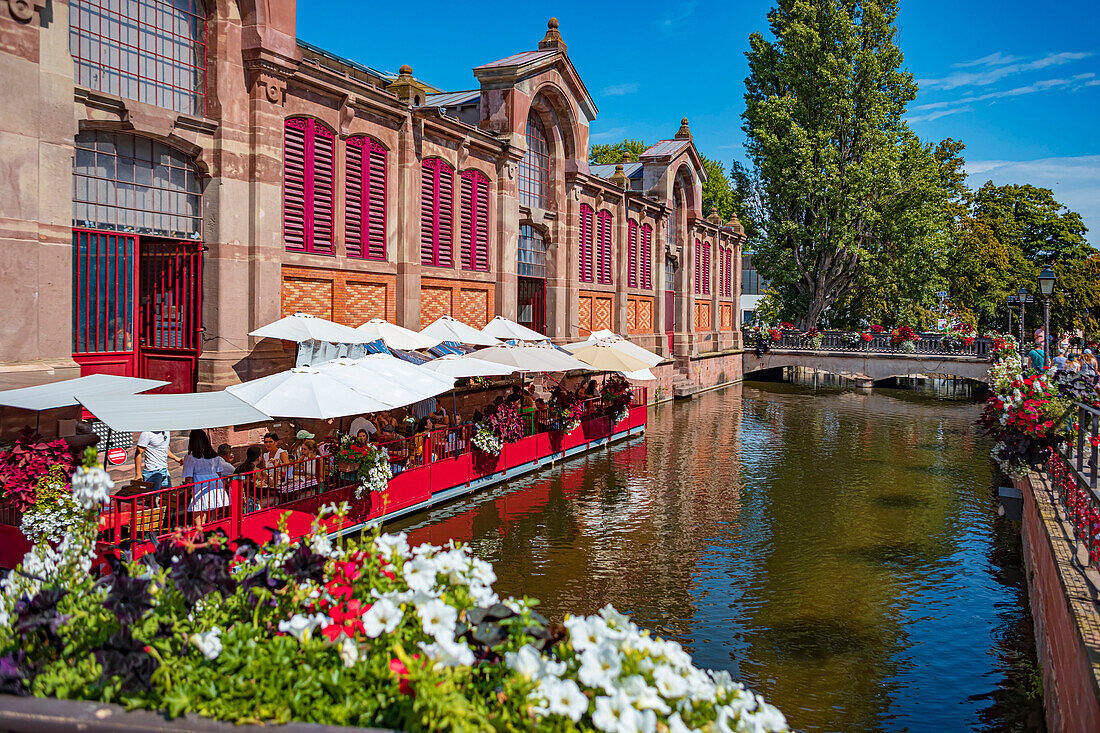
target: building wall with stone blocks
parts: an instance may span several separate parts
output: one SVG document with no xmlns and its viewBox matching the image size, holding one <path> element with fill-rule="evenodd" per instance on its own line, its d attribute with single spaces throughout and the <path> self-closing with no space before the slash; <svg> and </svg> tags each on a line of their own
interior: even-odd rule
<svg viewBox="0 0 1100 733">
<path fill-rule="evenodd" d="M 74 227 L 97 234 L 113 254 L 118 241 L 133 242 L 132 256 L 116 258 L 137 282 L 137 297 L 117 304 L 138 330 L 157 320 L 138 318 L 141 307 L 179 315 L 193 305 L 198 315 L 174 327 L 190 329 L 195 343 L 179 362 L 193 365 L 173 378 L 173 389 L 215 389 L 286 367 L 286 345 L 248 336 L 249 332 L 290 313 L 305 312 L 355 326 L 377 316 L 416 330 L 447 313 L 478 327 L 496 315 L 534 314 L 532 323 L 560 343 L 606 327 L 664 355 L 690 356 L 739 346 L 737 307 L 743 227 L 701 210 L 702 163 L 687 123 L 641 155 L 641 182 L 630 182 L 620 169 L 589 165 L 589 126 L 598 113 L 553 19 L 540 42 L 474 69 L 469 92 L 437 89 L 404 65 L 396 77 L 296 40 L 295 1 L 205 2 L 187 50 L 206 59 L 190 88 L 206 91 L 150 95 L 106 84 L 109 73 L 91 74 L 73 39 L 80 37 L 81 0 L 48 4 L 36 1 L 0 5 L 0 87 L 14 103 L 0 106 L 0 149 L 11 194 L 0 199 L 0 284 L 10 308 L 0 327 L 0 388 L 95 372 L 101 353 L 75 347 L 74 320 L 96 321 L 102 314 L 82 311 L 73 274 L 90 255 L 76 244 Z M 74 202 L 80 183 L 89 136 L 98 136 L 118 157 L 120 139 L 164 145 L 182 159 L 195 188 L 178 191 L 177 209 L 150 198 L 153 219 L 184 218 L 194 225 L 177 232 L 131 226 L 111 215 L 87 214 L 105 201 Z M 179 270 L 195 292 L 188 304 L 147 277 L 149 252 L 169 244 L 196 253 L 202 272 Z M 708 292 L 695 292 L 695 240 L 733 251 L 732 295 L 724 298 L 717 256 L 711 257 Z M 133 332 L 121 363 L 136 377 L 150 369 L 144 332 Z M 448 191 L 433 185 L 424 163 L 438 158 L 453 175 Z M 521 232 L 534 233 L 543 249 L 520 252 Z M 111 60 L 106 65 L 165 63 L 150 56 Z M 104 176 L 101 185 L 110 198 L 122 184 Z M 648 249 L 630 236 L 648 230 Z M 125 13 L 132 2 L 105 11 Z"/>
</svg>

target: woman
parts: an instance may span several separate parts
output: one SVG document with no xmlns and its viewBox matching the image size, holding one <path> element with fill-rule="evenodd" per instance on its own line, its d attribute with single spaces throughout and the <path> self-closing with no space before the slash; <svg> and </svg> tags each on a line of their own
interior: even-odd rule
<svg viewBox="0 0 1100 733">
<path fill-rule="evenodd" d="M 265 469 L 260 475 L 261 484 L 268 487 L 279 487 L 281 491 L 288 478 L 288 469 L 282 468 L 290 463 L 288 454 L 285 450 L 279 447 L 279 436 L 274 432 L 269 432 L 264 435 L 260 467 Z"/>
<path fill-rule="evenodd" d="M 317 444 L 313 438 L 307 438 L 302 441 L 299 470 L 299 476 L 301 480 L 301 489 L 306 490 L 314 489 L 319 485 L 322 474 L 320 466 L 320 456 Z"/>
<path fill-rule="evenodd" d="M 246 459 L 236 467 L 233 473 L 237 480 L 243 483 L 243 493 L 246 512 L 256 511 L 261 507 L 259 493 L 257 489 L 257 477 L 256 470 L 263 450 L 258 446 L 248 446 L 246 453 Z"/>
<path fill-rule="evenodd" d="M 429 446 L 432 440 L 431 435 L 434 425 L 430 418 L 425 417 L 419 421 L 415 435 L 413 437 L 413 456 L 412 465 L 417 466 L 424 465 L 426 461 L 425 458 L 427 454 L 426 447 Z"/>
<path fill-rule="evenodd" d="M 586 386 L 585 393 L 585 398 L 589 399 L 594 398 L 598 396 L 598 385 L 596 379 L 592 377 Z"/>
<path fill-rule="evenodd" d="M 232 474 L 231 467 L 222 460 L 212 446 L 208 437 L 204 431 L 196 429 L 190 432 L 188 450 L 184 458 L 182 474 L 184 484 L 195 483 L 194 495 L 186 511 L 195 514 L 195 523 L 201 525 L 205 523 L 207 512 L 229 506 L 229 498 L 224 486 L 224 477 Z"/>
</svg>

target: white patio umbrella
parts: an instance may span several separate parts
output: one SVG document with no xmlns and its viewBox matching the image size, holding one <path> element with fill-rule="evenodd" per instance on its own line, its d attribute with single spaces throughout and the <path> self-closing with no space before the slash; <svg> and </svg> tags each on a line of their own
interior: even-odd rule
<svg viewBox="0 0 1100 733">
<path fill-rule="evenodd" d="M 401 327 L 379 318 L 374 318 L 355 329 L 362 335 L 368 336 L 367 341 L 382 340 L 387 347 L 405 350 L 427 349 L 436 346 L 443 340 L 429 335 L 423 335 L 415 331 Z"/>
<path fill-rule="evenodd" d="M 422 335 L 438 338 L 442 341 L 450 341 L 472 345 L 491 346 L 501 344 L 500 340 L 484 333 L 467 324 L 448 315 L 444 315 L 431 324 L 420 331 Z M 475 375 L 455 375 L 459 376 L 477 376 Z"/>
<path fill-rule="evenodd" d="M 388 409 L 392 406 L 353 388 L 315 368 L 297 368 L 229 387 L 227 391 L 266 414 L 278 417 L 326 419 L 375 412 Z"/>
<path fill-rule="evenodd" d="M 502 316 L 496 316 L 481 329 L 481 333 L 502 340 L 517 339 L 523 341 L 547 341 L 546 336 Z"/>
<path fill-rule="evenodd" d="M 405 406 L 433 397 L 453 389 L 455 381 L 453 377 L 438 374 L 422 367 L 386 354 L 371 354 L 359 359 L 340 358 L 325 363 L 316 367 L 321 373 L 373 398 L 386 406 L 377 409 L 382 410 Z"/>
<path fill-rule="evenodd" d="M 510 366 L 519 372 L 558 372 L 574 370 L 592 370 L 591 366 L 562 351 L 558 350 L 547 344 L 529 345 L 516 345 L 504 344 L 476 351 L 476 358 Z"/>
<path fill-rule="evenodd" d="M 376 339 L 369 338 L 355 329 L 335 322 L 303 313 L 296 313 L 252 331 L 249 335 L 261 338 L 272 338 L 298 342 L 317 341 L 332 343 L 367 343 Z"/>
<path fill-rule="evenodd" d="M 480 352 L 468 355 L 448 355 L 432 360 L 420 366 L 425 369 L 448 376 L 459 378 L 467 377 L 500 376 L 508 375 L 515 372 L 515 368 L 503 364 L 485 360 L 477 357 Z"/>
<path fill-rule="evenodd" d="M 643 360 L 621 349 L 618 344 L 606 339 L 602 339 L 575 347 L 571 350 L 576 358 L 596 369 L 604 371 L 610 371 L 631 372 L 647 368 L 652 365 L 648 360 Z"/>
<path fill-rule="evenodd" d="M 568 344 L 563 347 L 577 356 L 579 349 L 588 347 L 595 343 L 602 343 L 610 345 L 621 352 L 644 362 L 646 367 L 654 366 L 663 361 L 662 357 L 638 345 L 612 333 L 608 336 L 601 336 L 597 338 L 592 337 L 601 332 L 596 332 L 585 341 Z"/>
</svg>

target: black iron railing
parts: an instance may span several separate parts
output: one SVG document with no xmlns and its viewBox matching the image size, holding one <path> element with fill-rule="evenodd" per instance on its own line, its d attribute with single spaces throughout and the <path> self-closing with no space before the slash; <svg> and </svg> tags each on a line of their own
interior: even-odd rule
<svg viewBox="0 0 1100 733">
<path fill-rule="evenodd" d="M 859 352 L 972 357 L 982 359 L 989 359 L 991 339 L 984 337 L 973 337 L 969 340 L 957 337 L 949 337 L 941 333 L 920 333 L 920 339 L 908 345 L 893 343 L 889 332 L 873 334 L 868 342 L 862 335 L 838 331 L 825 331 L 813 338 L 807 338 L 804 333 L 797 331 L 783 331 L 780 340 L 770 344 L 770 349 L 841 352 Z M 750 336 L 745 340 L 748 347 L 754 346 Z"/>
</svg>

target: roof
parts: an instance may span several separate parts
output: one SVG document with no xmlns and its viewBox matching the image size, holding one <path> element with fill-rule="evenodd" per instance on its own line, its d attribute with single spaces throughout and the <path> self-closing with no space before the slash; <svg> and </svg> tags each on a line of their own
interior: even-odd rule
<svg viewBox="0 0 1100 733">
<path fill-rule="evenodd" d="M 595 175 L 605 178 L 609 178 L 614 174 L 618 164 L 590 164 L 590 172 Z M 642 178 L 643 172 L 643 164 L 639 162 L 633 162 L 631 163 L 623 163 L 624 173 L 629 179 L 638 179 Z"/>
<path fill-rule="evenodd" d="M 521 52 L 477 67 L 473 70 L 508 67 L 509 66 L 518 66 L 529 63 L 544 60 L 556 55 L 559 51 L 555 50 L 541 50 Z"/>
<path fill-rule="evenodd" d="M 109 395 L 113 397 L 131 394 L 168 385 L 166 381 L 102 374 L 95 374 L 77 378 L 0 392 L 0 405 L 32 410 L 44 410 L 70 406 L 78 404 L 77 395 Z"/>
<path fill-rule="evenodd" d="M 658 142 L 642 153 L 641 157 L 673 157 L 686 147 L 691 145 L 691 141 L 682 139 L 678 140 L 675 139 L 671 140 L 663 140 Z"/>
<path fill-rule="evenodd" d="M 436 94 L 428 94 L 426 102 L 427 106 L 437 106 L 442 107 L 461 106 L 478 102 L 480 95 L 480 90 L 468 90 L 464 91 L 447 92 Z"/>
<path fill-rule="evenodd" d="M 271 418 L 231 393 L 222 391 L 186 394 L 120 395 L 81 395 L 80 401 L 86 409 L 115 431 L 132 432 L 151 430 L 181 431 L 265 422 Z"/>
<path fill-rule="evenodd" d="M 391 72 L 384 72 L 354 61 L 336 55 L 321 48 L 297 38 L 297 45 L 317 55 L 383 80 L 391 80 L 397 77 Z"/>
</svg>

